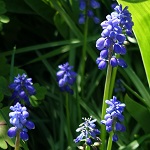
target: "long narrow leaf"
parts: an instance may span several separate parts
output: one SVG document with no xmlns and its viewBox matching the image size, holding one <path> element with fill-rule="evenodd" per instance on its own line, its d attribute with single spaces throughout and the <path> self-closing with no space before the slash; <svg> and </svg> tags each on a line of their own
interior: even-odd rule
<svg viewBox="0 0 150 150">
<path fill-rule="evenodd" d="M 149 62 L 150 54 L 150 35 L 150 1 L 148 0 L 138 0 L 140 1 L 134 0 L 119 0 L 117 1 L 123 5 L 123 7 L 127 6 L 129 7 L 129 11 L 131 12 L 134 24 L 134 25 L 133 29 L 137 40 L 139 45 L 142 58 L 146 73 L 148 82 L 150 87 L 150 60 Z M 135 59 L 134 61 L 136 61 Z"/>
<path fill-rule="evenodd" d="M 141 126 L 141 127 L 145 132 L 146 133 L 150 133 L 150 130 L 149 125 L 150 121 L 149 117 L 150 115 L 150 111 L 145 107 L 133 100 L 127 95 L 126 94 L 125 101 L 126 107 L 128 111 L 131 115 Z"/>
</svg>

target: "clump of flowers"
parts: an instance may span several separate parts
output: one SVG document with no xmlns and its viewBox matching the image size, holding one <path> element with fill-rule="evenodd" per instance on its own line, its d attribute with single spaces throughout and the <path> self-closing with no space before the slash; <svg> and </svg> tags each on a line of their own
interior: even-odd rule
<svg viewBox="0 0 150 150">
<path fill-rule="evenodd" d="M 29 137 L 27 131 L 28 133 L 28 129 L 31 130 L 29 129 L 34 129 L 35 127 L 34 123 L 31 121 L 27 120 L 27 119 L 29 116 L 29 114 L 26 107 L 24 105 L 23 108 L 19 102 L 17 102 L 16 105 L 12 106 L 10 106 L 10 110 L 11 110 L 13 111 L 9 113 L 10 120 L 10 124 L 11 124 L 14 126 L 12 127 L 8 130 L 8 133 L 7 133 L 10 138 L 12 138 L 16 136 L 18 134 L 19 134 L 21 139 L 26 141 L 26 139 L 27 141 Z"/>
<path fill-rule="evenodd" d="M 79 0 L 79 7 L 82 12 L 79 16 L 79 24 L 84 24 L 86 19 L 86 17 L 92 18 L 94 22 L 94 23 L 98 24 L 100 22 L 99 18 L 94 15 L 93 9 L 96 9 L 100 7 L 100 3 L 98 1 L 94 0 Z"/>
<path fill-rule="evenodd" d="M 106 120 L 103 120 L 100 122 L 106 126 L 106 130 L 107 132 L 111 132 L 112 130 L 113 134 L 114 132 L 112 140 L 115 142 L 119 140 L 118 139 L 117 133 L 118 131 L 123 132 L 127 129 L 125 127 L 122 123 L 123 119 L 124 121 L 124 116 L 122 114 L 124 110 L 125 106 L 125 104 L 120 102 L 115 96 L 112 97 L 114 98 L 110 100 L 106 100 L 106 104 L 110 105 L 109 106 L 106 110 L 106 114 L 104 118 Z"/>
<path fill-rule="evenodd" d="M 124 68 L 128 66 L 127 65 L 125 61 L 123 59 L 119 58 L 118 59 L 118 55 L 125 55 L 126 53 L 126 49 L 124 45 L 125 39 L 126 41 L 126 36 L 132 36 L 132 28 L 133 24 L 130 12 L 128 11 L 128 7 L 122 8 L 122 5 L 118 5 L 114 8 L 114 12 L 113 12 L 109 15 L 105 16 L 107 20 L 102 22 L 101 25 L 103 30 L 101 34 L 101 36 L 96 42 L 96 47 L 99 51 L 100 49 L 100 56 L 97 58 L 96 63 L 98 64 L 98 68 L 101 69 L 101 70 L 106 68 L 107 64 L 107 62 L 113 67 L 120 66 Z"/>
<path fill-rule="evenodd" d="M 71 94 L 73 94 L 73 89 L 72 91 L 71 87 L 74 83 L 76 80 L 76 78 L 77 74 L 72 70 L 73 68 L 73 66 L 70 66 L 68 62 L 66 63 L 58 66 L 59 70 L 60 69 L 57 73 L 56 75 L 57 77 L 58 84 L 61 90 L 61 91 L 65 91 Z"/>
<path fill-rule="evenodd" d="M 92 145 L 94 141 L 98 141 L 98 142 L 100 141 L 99 136 L 100 132 L 96 127 L 95 122 L 98 120 L 94 119 L 92 121 L 92 117 L 88 118 L 81 118 L 85 121 L 78 126 L 80 127 L 76 129 L 76 132 L 80 132 L 80 135 L 75 139 L 74 140 L 75 143 L 77 143 L 81 141 L 84 141 L 86 145 L 92 146 L 90 145 Z"/>
<path fill-rule="evenodd" d="M 30 104 L 29 100 L 29 96 L 34 95 L 35 95 L 36 91 L 34 87 L 33 86 L 32 80 L 31 78 L 27 78 L 27 75 L 25 74 L 21 74 L 23 75 L 18 74 L 18 76 L 14 78 L 14 82 L 9 85 L 9 88 L 13 90 L 12 97 L 11 95 L 11 99 L 13 99 L 15 103 L 21 101 L 19 100 L 23 100 L 28 104 Z"/>
</svg>

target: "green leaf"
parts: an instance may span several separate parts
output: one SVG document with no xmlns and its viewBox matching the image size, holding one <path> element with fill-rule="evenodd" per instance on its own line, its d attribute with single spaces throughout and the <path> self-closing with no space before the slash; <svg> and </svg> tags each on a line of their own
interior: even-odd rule
<svg viewBox="0 0 150 150">
<path fill-rule="evenodd" d="M 150 134 L 146 134 L 148 135 L 145 135 L 141 137 L 136 140 L 133 141 L 125 147 L 120 147 L 119 150 L 136 150 L 142 143 L 143 142 L 148 139 L 150 139 Z"/>
<path fill-rule="evenodd" d="M 150 120 L 150 116 L 149 118 L 150 114 L 150 111 L 145 107 L 133 100 L 127 95 L 126 94 L 125 99 L 126 108 L 130 114 L 141 126 L 141 127 L 145 132 L 146 133 L 150 133 L 150 127 L 149 129 Z"/>
<path fill-rule="evenodd" d="M 9 111 L 9 107 L 4 107 L 4 108 L 0 110 L 0 147 L 3 149 L 7 149 L 8 145 L 7 147 L 7 143 L 11 146 L 15 147 L 14 146 L 14 141 L 7 136 L 8 126 L 7 125 L 9 122 L 9 116 L 8 118 L 9 114 L 8 116 L 10 109 Z"/>
<path fill-rule="evenodd" d="M 149 62 L 150 55 L 150 51 L 149 53 L 150 47 L 150 28 L 149 30 L 150 24 L 150 1 L 148 0 L 139 0 L 141 1 L 133 0 L 119 0 L 117 1 L 123 5 L 123 7 L 128 6 L 133 19 L 134 25 L 133 29 L 139 46 L 143 62 L 146 73 L 149 86 L 150 86 L 150 60 Z"/>
<path fill-rule="evenodd" d="M 4 23 L 8 23 L 10 21 L 8 17 L 4 15 L 1 15 L 0 18 L 0 22 Z"/>
<path fill-rule="evenodd" d="M 35 95 L 39 101 L 40 100 L 41 100 L 45 98 L 45 95 L 47 91 L 45 87 L 44 86 L 40 86 L 37 82 L 35 85 L 34 83 L 34 86 L 36 90 L 36 95 Z"/>
<path fill-rule="evenodd" d="M 49 7 L 44 3 L 40 0 L 35 0 L 37 1 L 33 0 L 25 0 L 26 4 L 28 4 L 28 6 L 29 6 L 38 14 L 42 17 L 49 22 L 52 22 L 52 17 L 54 13 L 50 7 Z"/>
<path fill-rule="evenodd" d="M 34 95 L 30 96 L 30 102 L 32 106 L 36 107 L 41 103 L 41 99 L 42 101 L 45 97 L 47 91 L 45 87 L 44 86 L 40 86 L 37 82 L 35 85 L 34 83 L 34 86 L 36 90 L 36 95 Z"/>
<path fill-rule="evenodd" d="M 69 29 L 65 21 L 58 12 L 57 12 L 54 17 L 54 21 L 55 25 L 63 37 L 66 38 L 69 36 L 69 31 L 68 33 Z"/>
<path fill-rule="evenodd" d="M 8 78 L 10 70 L 10 66 L 11 65 L 7 64 L 7 61 L 5 57 L 1 56 L 0 57 L 0 76 L 5 76 L 6 77 L 7 76 Z M 5 68 L 5 69 L 4 70 L 4 68 Z"/>
<path fill-rule="evenodd" d="M 13 74 L 13 78 L 17 76 L 19 75 L 17 74 L 23 75 L 21 74 L 25 74 L 23 73 L 27 74 L 25 70 L 21 69 L 17 68 L 19 67 L 14 67 Z"/>
<path fill-rule="evenodd" d="M 4 97 L 4 95 L 10 96 L 10 92 L 8 88 L 8 82 L 7 81 L 4 77 L 0 76 L 0 101 L 2 101 Z"/>
<path fill-rule="evenodd" d="M 150 109 L 150 94 L 149 93 L 139 78 L 130 66 L 128 66 L 125 70 L 125 71 L 135 86 L 139 92 L 142 97 L 144 98 L 143 101 Z"/>
</svg>

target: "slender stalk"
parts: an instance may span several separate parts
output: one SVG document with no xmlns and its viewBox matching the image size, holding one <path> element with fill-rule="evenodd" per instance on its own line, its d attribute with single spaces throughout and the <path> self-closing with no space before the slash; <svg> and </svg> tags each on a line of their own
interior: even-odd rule
<svg viewBox="0 0 150 150">
<path fill-rule="evenodd" d="M 63 101 L 60 101 L 61 105 L 60 103 L 61 107 L 60 105 L 60 114 L 61 112 L 60 117 L 60 122 L 61 120 L 60 125 L 60 146 L 63 150 L 64 148 L 64 114 L 63 105 Z"/>
<path fill-rule="evenodd" d="M 20 131 L 18 131 L 16 137 L 15 145 L 15 149 L 13 150 L 19 150 L 20 140 Z"/>
<path fill-rule="evenodd" d="M 112 143 L 113 131 L 111 131 L 109 137 L 108 143 L 107 146 L 107 150 L 111 150 L 112 146 Z"/>
<path fill-rule="evenodd" d="M 81 62 L 82 60 L 81 64 L 82 62 L 81 67 L 81 86 L 82 96 L 83 98 L 83 93 L 84 89 L 83 91 L 84 83 L 84 79 L 85 69 L 86 55 L 87 43 L 88 29 L 88 18 L 87 16 L 84 28 L 84 36 L 83 45 L 82 54 L 82 58 Z"/>
<path fill-rule="evenodd" d="M 70 119 L 69 108 L 69 104 L 68 93 L 66 93 L 66 109 L 67 123 L 67 130 L 68 128 L 67 132 L 68 136 L 67 134 L 68 138 L 67 136 L 68 140 L 68 146 L 72 145 L 71 144 L 71 136 L 70 123 Z"/>
<path fill-rule="evenodd" d="M 111 77 L 111 81 L 109 91 L 109 98 L 113 97 L 112 96 L 113 91 L 116 77 L 118 67 L 114 67 L 116 68 L 113 68 Z"/>
<path fill-rule="evenodd" d="M 114 67 L 112 71 L 111 81 L 110 85 L 109 94 L 109 98 L 113 97 L 112 96 L 113 91 L 116 77 L 118 66 L 116 67 Z M 121 56 L 118 54 L 117 53 L 116 58 L 119 58 Z"/>
<path fill-rule="evenodd" d="M 106 78 L 104 92 L 103 100 L 102 109 L 102 113 L 101 120 L 103 120 L 106 113 L 106 109 L 107 105 L 105 102 L 105 100 L 109 99 L 109 90 L 111 81 L 112 67 L 108 62 L 108 65 Z M 100 148 L 102 149 L 100 150 L 105 150 L 105 144 L 106 132 L 106 128 L 103 124 L 101 127 L 101 136 L 102 144 Z"/>
<path fill-rule="evenodd" d="M 76 86 L 76 95 L 77 107 L 78 117 L 78 121 L 81 122 L 82 121 L 81 117 L 81 113 L 80 100 L 78 93 L 77 84 Z"/>
</svg>

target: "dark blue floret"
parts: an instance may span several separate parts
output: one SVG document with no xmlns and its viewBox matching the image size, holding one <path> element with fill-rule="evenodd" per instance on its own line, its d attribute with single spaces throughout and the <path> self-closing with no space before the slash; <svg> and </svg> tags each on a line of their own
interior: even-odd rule
<svg viewBox="0 0 150 150">
<path fill-rule="evenodd" d="M 18 103 L 20 102 L 16 103 L 16 105 L 12 106 L 10 106 L 10 109 L 13 111 L 9 113 L 10 120 L 10 124 L 11 124 L 14 126 L 10 128 L 7 133 L 10 138 L 12 138 L 16 136 L 17 132 L 21 133 L 20 134 L 20 137 L 21 139 L 26 141 L 27 139 L 28 141 L 28 129 L 34 129 L 35 127 L 34 123 L 32 121 L 28 121 L 27 119 L 29 116 L 29 114 L 26 108 L 26 107 L 20 105 L 22 104 Z"/>
<path fill-rule="evenodd" d="M 118 137 L 116 133 L 116 132 L 121 131 L 119 132 L 124 132 L 126 130 L 124 125 L 122 123 L 123 119 L 124 121 L 124 116 L 122 114 L 124 110 L 125 106 L 125 104 L 120 102 L 115 96 L 112 97 L 114 98 L 110 100 L 106 100 L 106 105 L 107 103 L 109 107 L 106 110 L 106 115 L 104 116 L 104 120 L 103 120 L 100 122 L 106 126 L 106 130 L 107 132 L 111 132 L 112 131 L 114 133 L 112 141 L 113 140 L 114 142 L 118 141 Z"/>
<path fill-rule="evenodd" d="M 85 121 L 81 124 L 80 124 L 78 129 L 76 129 L 76 132 L 80 132 L 80 135 L 75 139 L 74 140 L 75 143 L 77 143 L 81 141 L 84 141 L 85 143 L 85 144 L 89 145 L 89 146 L 93 144 L 94 143 L 92 142 L 97 140 L 100 133 L 101 132 L 97 129 L 95 124 L 96 120 L 97 119 L 92 120 L 91 121 L 92 117 L 88 118 L 81 118 Z"/>
<path fill-rule="evenodd" d="M 73 68 L 73 66 L 70 66 L 68 62 L 62 65 L 59 65 L 58 68 L 61 69 L 57 72 L 56 77 L 57 75 L 57 81 L 61 91 L 65 91 L 71 94 L 73 94 L 73 89 L 72 91 L 71 87 L 74 83 L 76 80 L 76 78 L 77 74 L 72 70 Z"/>
<path fill-rule="evenodd" d="M 101 70 L 105 69 L 107 65 L 107 60 L 106 60 L 101 57 L 100 57 L 96 59 L 96 63 L 98 64 L 98 68 Z"/>
<path fill-rule="evenodd" d="M 34 95 L 35 95 L 36 91 L 34 87 L 33 86 L 32 80 L 31 78 L 27 78 L 27 75 L 25 74 L 21 74 L 23 75 L 18 74 L 18 76 L 14 78 L 14 82 L 9 85 L 9 88 L 13 90 L 13 92 L 11 98 L 12 99 L 13 99 L 15 103 L 21 100 L 24 100 L 28 105 L 29 103 L 29 96 Z"/>
<path fill-rule="evenodd" d="M 108 15 L 106 17 L 107 20 L 103 21 L 101 24 L 103 30 L 101 34 L 101 36 L 96 42 L 96 48 L 101 51 L 105 50 L 109 51 L 107 53 L 107 57 L 101 53 L 100 54 L 99 58 L 97 59 L 96 62 L 98 64 L 98 68 L 101 69 L 101 70 L 106 68 L 105 63 L 105 62 L 109 62 L 109 64 L 113 67 L 120 66 L 124 68 L 127 67 L 127 66 L 124 60 L 116 58 L 116 55 L 125 55 L 126 53 L 126 49 L 124 45 L 125 40 L 127 35 L 130 36 L 132 32 L 132 28 L 133 24 L 132 20 L 131 15 L 127 9 L 129 7 L 124 7 L 126 8 L 122 9 L 122 5 L 119 5 L 114 8 L 115 11 Z M 101 60 L 98 62 L 97 60 Z"/>
<path fill-rule="evenodd" d="M 112 138 L 113 141 L 116 142 L 118 141 L 118 137 L 115 133 Z"/>
</svg>

